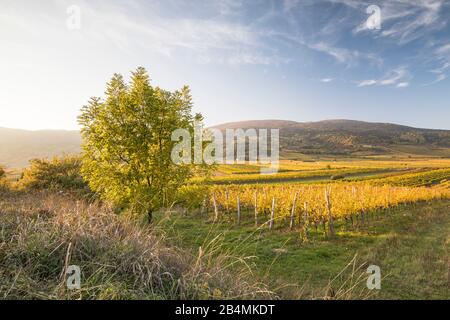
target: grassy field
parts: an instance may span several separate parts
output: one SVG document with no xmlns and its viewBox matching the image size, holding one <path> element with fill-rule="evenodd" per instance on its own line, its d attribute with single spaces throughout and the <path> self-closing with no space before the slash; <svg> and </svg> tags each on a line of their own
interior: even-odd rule
<svg viewBox="0 0 450 320">
<path fill-rule="evenodd" d="M 271 176 L 257 175 L 257 166 L 241 166 L 234 171 L 232 166 L 219 167 L 219 173 L 212 181 L 218 191 L 224 190 L 231 200 L 217 199 L 221 218 L 215 223 L 211 207 L 209 213 L 199 217 L 199 212 L 181 218 L 177 215 L 160 217 L 164 227 L 171 231 L 173 241 L 188 249 L 207 245 L 206 239 L 220 238 L 222 246 L 244 256 L 254 257 L 258 276 L 263 276 L 273 287 L 280 288 L 282 297 L 295 298 L 312 298 L 333 295 L 339 298 L 349 298 L 366 297 L 382 299 L 450 299 L 449 287 L 450 213 L 449 187 L 450 175 L 450 163 L 449 159 L 423 158 L 403 158 L 395 160 L 377 159 L 306 162 L 281 161 L 279 173 Z M 286 219 L 276 222 L 274 230 L 268 231 L 270 200 L 262 205 L 265 211 L 260 218 L 259 229 L 254 226 L 253 192 L 246 199 L 245 190 L 263 190 L 270 195 L 279 190 L 278 197 L 289 198 L 285 210 L 288 216 L 293 196 L 285 194 L 297 189 L 301 194 L 318 184 L 331 184 L 350 189 L 373 185 L 375 193 L 367 198 L 368 204 L 375 200 L 378 186 L 386 186 L 392 193 L 395 187 L 405 188 L 406 196 L 421 193 L 429 195 L 437 190 L 444 191 L 436 200 L 424 201 L 414 200 L 387 206 L 373 203 L 374 208 L 365 213 L 364 219 L 359 215 L 354 216 L 355 223 L 341 219 L 335 220 L 336 236 L 325 235 L 324 228 L 320 223 L 317 229 L 310 221 L 307 240 L 305 236 L 304 226 L 296 223 L 294 230 L 290 230 Z M 362 272 L 370 264 L 380 265 L 384 278 L 381 291 L 369 292 L 362 283 L 349 290 L 352 278 L 366 279 Z M 240 196 L 242 218 L 238 227 L 236 218 L 236 193 Z M 332 175 L 341 175 L 341 179 L 333 182 Z M 340 203 L 345 199 L 338 198 L 334 200 Z M 352 275 L 354 266 L 359 270 Z"/>
<path fill-rule="evenodd" d="M 214 195 L 220 214 L 217 220 L 210 201 L 208 210 L 199 206 L 187 210 L 181 204 L 155 214 L 153 226 L 124 214 L 120 215 L 108 205 L 97 201 L 92 203 L 62 191 L 38 192 L 19 190 L 14 182 L 20 171 L 10 171 L 6 185 L 0 185 L 0 298 L 81 299 L 210 299 L 227 298 L 344 299 L 450 299 L 450 160 L 433 158 L 400 158 L 396 160 L 382 159 L 343 159 L 312 162 L 282 161 L 279 174 L 259 175 L 260 167 L 251 165 L 219 166 L 210 184 L 209 193 L 201 193 L 202 200 Z M 84 289 L 76 293 L 65 290 L 62 272 L 69 263 L 83 266 Z M 368 265 L 379 265 L 383 277 L 381 290 L 368 290 L 366 286 Z M 323 191 L 330 186 L 334 235 L 332 234 Z M 295 190 L 300 194 L 293 227 L 289 228 L 289 214 Z M 267 194 L 265 200 L 258 199 L 259 219 L 256 227 L 253 203 L 254 190 Z M 273 229 L 269 230 L 271 196 L 277 197 L 277 208 Z M 240 219 L 237 220 L 236 194 L 240 196 Z M 226 195 L 230 195 L 232 205 L 227 208 Z M 308 201 L 307 212 L 303 208 L 303 201 Z"/>
<path fill-rule="evenodd" d="M 211 259 L 212 252 L 206 248 L 202 253 L 181 250 L 165 239 L 165 232 L 156 228 L 140 225 L 139 222 L 125 215 L 116 215 L 109 206 L 98 202 L 90 203 L 65 196 L 44 192 L 27 193 L 4 190 L 0 187 L 0 299 L 197 299 L 256 299 L 276 298 L 276 295 L 257 279 L 249 277 L 250 271 L 238 256 L 232 256 L 218 253 Z M 81 289 L 73 291 L 66 288 L 66 271 L 69 265 L 78 265 L 81 270 Z"/>
<path fill-rule="evenodd" d="M 174 217 L 162 219 L 165 228 L 170 230 L 174 242 L 187 249 L 196 248 L 207 245 L 208 241 L 218 237 L 225 249 L 247 257 L 253 257 L 259 277 L 264 277 L 273 287 L 280 288 L 282 297 L 295 299 L 326 296 L 329 282 L 339 298 L 344 290 L 338 290 L 343 284 L 345 289 L 349 289 L 349 283 L 344 283 L 351 276 L 353 265 L 345 270 L 348 264 L 354 262 L 357 267 L 363 265 L 355 277 L 360 276 L 366 266 L 372 264 L 379 265 L 382 271 L 382 289 L 374 293 L 364 289 L 363 281 L 352 292 L 351 298 L 368 297 L 380 299 L 449 299 L 450 200 L 413 204 L 375 213 L 366 224 L 360 221 L 353 227 L 343 224 L 337 225 L 337 232 L 335 238 L 325 237 L 322 231 L 317 232 L 311 230 L 307 241 L 303 240 L 298 230 L 291 231 L 284 229 L 268 232 L 266 228 L 255 229 L 250 223 L 244 226 L 234 227 L 227 223 L 207 223 L 202 219 L 190 217 Z M 343 275 L 332 281 L 344 269 Z"/>
</svg>

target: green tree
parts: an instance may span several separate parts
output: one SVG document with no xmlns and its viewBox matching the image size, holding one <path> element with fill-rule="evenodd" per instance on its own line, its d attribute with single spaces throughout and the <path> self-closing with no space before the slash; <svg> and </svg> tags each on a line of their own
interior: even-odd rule
<svg viewBox="0 0 450 320">
<path fill-rule="evenodd" d="M 130 84 L 126 83 L 121 75 L 115 74 L 107 85 L 105 100 L 93 98 L 82 108 L 79 122 L 83 139 L 82 174 L 91 188 L 105 198 L 121 206 L 126 205 L 139 212 L 146 212 L 151 220 L 153 211 L 173 204 L 176 199 L 177 191 L 194 173 L 199 167 L 192 164 L 174 164 L 171 158 L 172 147 L 176 144 L 171 138 L 174 129 L 183 128 L 193 133 L 195 121 L 202 121 L 201 115 L 192 115 L 192 101 L 189 88 L 185 86 L 179 91 L 171 92 L 151 86 L 148 74 L 144 68 L 139 68 L 132 73 Z"/>
</svg>

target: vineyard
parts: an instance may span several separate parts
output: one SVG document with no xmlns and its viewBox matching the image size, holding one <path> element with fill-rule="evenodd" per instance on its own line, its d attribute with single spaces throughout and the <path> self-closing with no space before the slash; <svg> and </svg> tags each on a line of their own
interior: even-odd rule
<svg viewBox="0 0 450 320">
<path fill-rule="evenodd" d="M 449 179 L 450 179 L 450 169 L 437 169 L 423 172 L 408 174 L 400 175 L 377 180 L 374 180 L 374 183 L 381 184 L 387 184 L 397 186 L 408 186 L 412 187 L 425 186 L 429 186 L 436 185 Z"/>
<path fill-rule="evenodd" d="M 282 164 L 283 171 L 273 175 L 259 175 L 254 173 L 257 168 L 253 167 L 246 171 L 244 166 L 234 172 L 227 168 L 227 175 L 216 177 L 212 180 L 213 186 L 201 205 L 201 212 L 208 215 L 213 221 L 221 221 L 237 225 L 244 224 L 271 229 L 296 228 L 306 229 L 319 227 L 325 232 L 334 233 L 334 223 L 354 225 L 358 220 L 361 224 L 369 221 L 374 212 L 382 212 L 395 207 L 412 203 L 450 198 L 450 170 L 447 166 L 443 168 L 440 161 L 423 163 L 410 161 L 387 167 L 391 163 L 375 162 L 357 166 L 350 163 L 336 163 L 334 167 L 322 164 L 301 164 L 296 167 L 294 163 Z M 292 179 L 308 179 L 317 177 L 318 181 L 294 181 L 288 182 Z M 335 180 L 332 176 L 340 176 Z M 313 167 L 320 166 L 319 170 Z"/>
<path fill-rule="evenodd" d="M 399 170 L 397 169 L 373 168 L 367 168 L 363 167 L 357 168 L 349 168 L 346 167 L 342 168 L 324 168 L 317 170 L 305 170 L 301 171 L 297 170 L 289 170 L 281 168 L 277 174 L 269 175 L 251 172 L 247 173 L 238 172 L 227 176 L 212 177 L 212 182 L 215 184 L 241 184 L 258 183 L 262 182 L 267 183 L 286 182 L 298 180 L 325 180 L 337 178 L 351 177 L 361 175 L 379 174 Z"/>
<path fill-rule="evenodd" d="M 234 213 L 236 223 L 240 223 L 242 212 L 251 212 L 256 225 L 268 223 L 269 228 L 272 228 L 273 224 L 277 222 L 288 225 L 292 228 L 296 224 L 323 225 L 327 223 L 332 231 L 333 227 L 333 220 L 344 219 L 352 222 L 356 218 L 365 219 L 365 213 L 413 202 L 450 198 L 450 193 L 448 189 L 418 187 L 414 188 L 407 187 L 377 186 L 366 184 L 355 184 L 354 186 L 342 184 L 328 185 L 309 185 L 303 186 L 286 184 L 286 185 L 271 186 L 263 185 L 243 186 L 235 185 L 224 187 L 217 187 L 212 191 L 212 195 L 206 203 L 207 208 L 211 208 L 216 220 Z"/>
</svg>

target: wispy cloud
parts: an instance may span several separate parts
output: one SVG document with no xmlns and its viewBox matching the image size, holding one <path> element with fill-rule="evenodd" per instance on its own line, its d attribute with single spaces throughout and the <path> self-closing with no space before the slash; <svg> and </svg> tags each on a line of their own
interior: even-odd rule
<svg viewBox="0 0 450 320">
<path fill-rule="evenodd" d="M 398 88 L 404 88 L 409 86 L 409 80 L 410 76 L 408 71 L 406 67 L 402 66 L 392 70 L 383 77 L 379 79 L 369 79 L 358 82 L 357 87 L 375 86 L 373 85 L 382 86 L 394 86 Z"/>
<path fill-rule="evenodd" d="M 450 55 L 450 43 L 448 44 L 446 44 L 441 46 L 436 49 L 436 54 L 441 55 L 448 55 L 446 54 Z"/>
<path fill-rule="evenodd" d="M 444 28 L 447 24 L 448 18 L 442 13 L 442 9 L 445 4 L 445 0 L 384 0 L 379 3 L 381 9 L 382 29 L 378 36 L 382 37 L 394 39 L 400 44 L 404 44 L 419 39 L 436 30 Z M 354 33 L 369 31 L 366 25 L 365 20 L 354 29 Z M 354 7 L 354 5 L 348 5 Z"/>
<path fill-rule="evenodd" d="M 238 0 L 228 0 L 212 3 L 215 14 L 210 18 L 186 17 L 180 12 L 172 15 L 164 15 L 157 11 L 157 7 L 148 8 L 145 3 L 133 3 L 133 6 L 117 3 L 113 5 L 104 1 L 95 2 L 79 1 L 83 16 L 83 27 L 80 33 L 83 37 L 96 41 L 108 42 L 115 45 L 119 49 L 128 53 L 142 49 L 149 50 L 167 57 L 174 57 L 178 54 L 193 56 L 200 63 L 217 63 L 233 65 L 249 64 L 260 65 L 266 65 L 287 63 L 289 59 L 279 55 L 274 48 L 268 45 L 265 38 L 266 34 L 260 30 L 256 30 L 249 25 L 217 17 L 230 15 L 242 6 L 242 2 Z M 180 10 L 178 2 L 171 2 L 172 8 Z M 59 1 L 62 7 L 70 2 L 67 1 Z M 136 14 L 144 11 L 146 15 Z"/>
<path fill-rule="evenodd" d="M 324 42 L 319 42 L 311 44 L 306 44 L 309 48 L 328 55 L 332 57 L 337 61 L 346 65 L 351 66 L 355 65 L 361 60 L 365 60 L 370 62 L 370 63 L 378 65 L 378 66 L 383 64 L 383 60 L 373 54 L 369 53 L 364 53 L 357 50 L 352 50 L 344 48 L 334 46 L 328 43 Z"/>
<path fill-rule="evenodd" d="M 428 70 L 436 76 L 435 80 L 424 85 L 426 86 L 438 83 L 447 79 L 448 77 L 447 73 L 450 69 L 450 43 L 445 44 L 441 44 L 437 45 L 432 56 L 434 60 L 441 64 L 433 69 Z"/>
</svg>

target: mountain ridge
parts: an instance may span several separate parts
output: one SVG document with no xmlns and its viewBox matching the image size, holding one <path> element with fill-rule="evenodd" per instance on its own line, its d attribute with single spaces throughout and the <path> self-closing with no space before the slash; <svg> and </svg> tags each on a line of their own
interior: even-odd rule
<svg viewBox="0 0 450 320">
<path fill-rule="evenodd" d="M 393 154 L 397 152 L 409 154 L 428 155 L 450 157 L 450 130 L 417 128 L 390 123 L 365 122 L 357 120 L 335 119 L 312 122 L 299 122 L 290 120 L 269 119 L 265 120 L 249 120 L 225 123 L 210 127 L 224 130 L 228 128 L 232 129 L 265 128 L 280 128 L 280 147 L 282 156 L 291 153 L 313 156 L 332 155 L 361 156 Z M 30 159 L 37 158 L 49 158 L 64 154 L 76 154 L 80 152 L 81 138 L 79 131 L 73 130 L 35 130 L 13 129 L 0 127 L 0 164 L 12 168 L 18 168 L 27 166 Z"/>
<path fill-rule="evenodd" d="M 372 122 L 359 120 L 341 119 L 330 119 L 315 121 L 300 122 L 298 121 L 278 119 L 262 119 L 258 120 L 246 120 L 230 122 L 223 123 L 211 126 L 211 128 L 236 127 L 241 126 L 241 128 L 250 127 L 249 123 L 256 124 L 263 124 L 269 128 L 271 128 L 270 123 L 286 124 L 290 124 L 292 126 L 305 126 L 319 124 L 354 123 L 365 125 L 373 125 L 392 126 L 418 130 L 437 131 L 450 131 L 446 129 L 426 128 L 422 128 L 399 124 L 387 122 Z M 261 125 L 255 127 L 258 128 L 263 126 Z"/>
<path fill-rule="evenodd" d="M 211 127 L 222 130 L 242 128 L 241 129 L 280 128 L 280 148 L 282 153 L 291 152 L 312 155 L 351 155 L 355 156 L 406 153 L 422 155 L 445 156 L 450 156 L 450 130 L 417 128 L 390 123 L 365 122 L 356 120 L 334 119 L 314 122 L 299 122 L 288 120 L 252 120 L 227 123 Z"/>
</svg>

